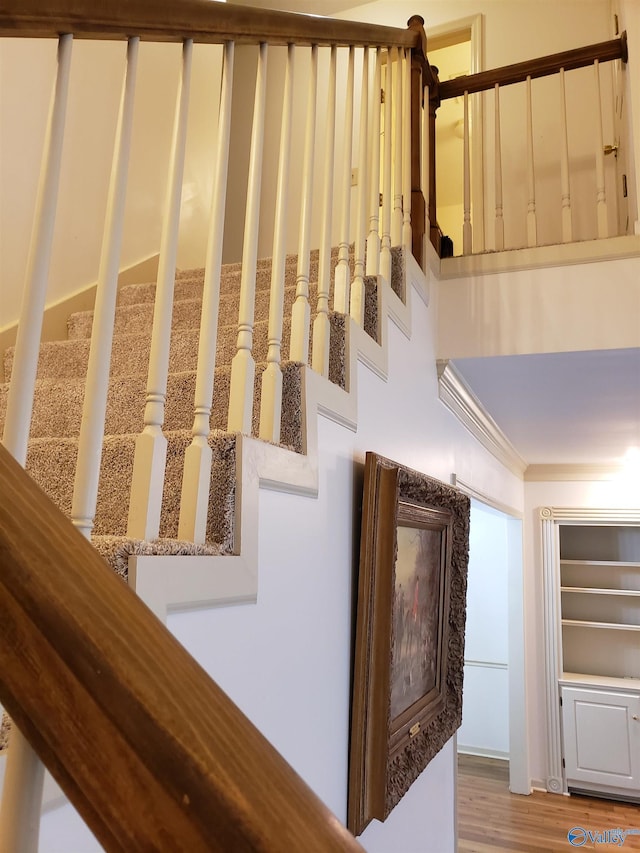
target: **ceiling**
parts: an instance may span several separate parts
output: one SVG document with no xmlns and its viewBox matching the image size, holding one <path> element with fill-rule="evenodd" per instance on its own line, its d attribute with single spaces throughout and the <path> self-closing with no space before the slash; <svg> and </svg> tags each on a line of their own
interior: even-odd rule
<svg viewBox="0 0 640 853">
<path fill-rule="evenodd" d="M 523 458 L 529 464 L 620 464 L 630 448 L 640 448 L 640 348 L 618 350 L 491 357 L 455 360 L 453 364 L 464 380 Z"/>
</svg>

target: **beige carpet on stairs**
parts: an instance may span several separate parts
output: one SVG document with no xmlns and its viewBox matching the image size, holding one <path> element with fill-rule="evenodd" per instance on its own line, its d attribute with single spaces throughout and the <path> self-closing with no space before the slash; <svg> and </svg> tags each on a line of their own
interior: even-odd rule
<svg viewBox="0 0 640 853">
<path fill-rule="evenodd" d="M 168 442 L 167 469 L 162 505 L 160 540 L 152 542 L 132 541 L 126 537 L 129 495 L 135 440 L 142 428 L 155 290 L 153 282 L 126 286 L 119 292 L 111 360 L 109 390 L 97 509 L 92 542 L 113 568 L 126 580 L 128 556 L 132 554 L 230 554 L 234 546 L 235 460 L 236 436 L 226 433 L 226 425 L 231 361 L 235 353 L 241 269 L 239 263 L 223 267 L 210 441 L 213 457 L 210 505 L 205 546 L 178 541 L 177 537 L 184 452 L 191 440 L 198 342 L 204 270 L 179 271 L 175 284 L 167 398 L 164 427 Z M 68 320 L 68 340 L 41 343 L 27 463 L 27 470 L 66 514 L 70 514 L 93 311 L 74 313 Z M 253 355 L 257 361 L 252 434 L 257 435 L 259 419 L 261 376 L 266 364 L 271 265 L 267 258 L 257 263 Z M 283 362 L 283 407 L 280 443 L 302 453 L 301 365 Z M 345 387 L 345 317 L 331 312 L 330 381 Z M 285 298 L 282 352 L 285 358 L 289 350 L 290 318 L 296 287 L 296 256 L 288 256 L 285 271 Z M 365 330 L 377 340 L 377 279 L 368 276 L 365 280 Z M 401 298 L 405 295 L 402 250 L 393 250 L 393 288 Z M 313 307 L 317 298 L 318 252 L 311 253 L 310 302 Z M 0 431 L 4 423 L 8 384 L 0 385 Z M 11 347 L 4 355 L 5 377 L 10 378 L 14 353 Z M 333 250 L 332 267 L 338 259 Z"/>
<path fill-rule="evenodd" d="M 226 432 L 226 424 L 231 360 L 235 349 L 241 271 L 239 263 L 223 267 L 210 443 L 213 459 L 206 542 L 203 546 L 177 540 L 184 451 L 191 441 L 198 341 L 204 270 L 181 271 L 176 275 L 167 398 L 164 428 L 168 443 L 166 477 L 163 495 L 160 539 L 151 542 L 126 538 L 129 497 L 135 438 L 142 431 L 155 283 L 125 286 L 119 293 L 113 344 L 97 511 L 92 542 L 107 562 L 126 582 L 129 555 L 209 554 L 220 555 L 233 553 L 236 476 L 236 435 Z M 67 516 L 70 512 L 93 312 L 81 312 L 68 318 L 68 340 L 41 343 L 27 463 L 27 470 Z M 261 375 L 266 365 L 271 262 L 267 259 L 257 262 L 254 355 L 257 360 L 252 434 L 258 435 Z M 302 422 L 301 365 L 284 361 L 283 366 L 283 406 L 280 443 L 298 452 L 303 450 Z M 329 380 L 345 387 L 345 317 L 332 311 Z M 287 256 L 282 357 L 288 355 L 291 309 L 295 298 L 296 256 Z M 365 330 L 377 341 L 378 307 L 376 278 L 366 277 Z M 6 384 L 0 384 L 0 435 L 3 429 L 14 348 L 4 354 Z M 402 250 L 393 250 L 393 290 L 404 300 L 404 262 Z M 318 252 L 311 253 L 310 303 L 316 304 Z M 5 714 L 0 729 L 0 754 L 6 747 L 10 722 Z"/>
</svg>

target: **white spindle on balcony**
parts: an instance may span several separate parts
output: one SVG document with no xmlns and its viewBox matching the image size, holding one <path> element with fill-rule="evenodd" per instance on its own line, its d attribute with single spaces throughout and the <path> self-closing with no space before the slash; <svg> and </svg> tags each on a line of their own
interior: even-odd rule
<svg viewBox="0 0 640 853">
<path fill-rule="evenodd" d="M 403 138 L 402 174 L 403 178 L 403 220 L 402 243 L 408 253 L 412 251 L 411 204 L 411 135 L 410 131 L 411 125 L 411 50 L 404 50 L 403 97 Z"/>
<path fill-rule="evenodd" d="M 185 454 L 178 535 L 180 539 L 201 543 L 205 541 L 210 488 L 212 453 L 208 441 L 213 394 L 223 242 L 224 222 L 229 156 L 234 55 L 234 42 L 228 41 L 224 46 L 220 103 L 213 190 L 209 227 L 199 339 L 197 372 L 194 407 L 193 439 Z"/>
<path fill-rule="evenodd" d="M 322 194 L 322 218 L 319 257 L 317 313 L 313 328 L 313 341 L 312 368 L 324 377 L 328 377 L 330 329 L 328 313 L 331 271 L 331 233 L 333 176 L 335 152 L 336 73 L 337 49 L 334 44 L 331 49 L 326 122 L 325 166 Z"/>
<path fill-rule="evenodd" d="M 380 266 L 380 273 L 389 286 L 391 282 L 391 270 L 392 266 L 391 251 L 392 185 L 392 86 L 392 70 L 394 49 L 387 52 L 387 59 L 384 92 L 384 110 L 383 181 L 382 228 Z"/>
<path fill-rule="evenodd" d="M 163 228 L 162 232 L 150 352 L 150 357 L 143 431 L 136 441 L 127 533 L 130 538 L 153 539 L 158 537 L 166 460 L 167 442 L 162 430 L 166 397 L 180 211 L 183 179 L 193 40 L 187 38 L 183 44 L 181 77 L 178 89 Z"/>
<path fill-rule="evenodd" d="M 608 238 L 608 219 L 605 180 L 603 127 L 602 116 L 600 74 L 600 62 L 595 59 L 594 66 L 595 96 L 596 108 L 596 192 L 597 214 L 597 228 L 598 238 Z"/>
<path fill-rule="evenodd" d="M 115 317 L 119 266 L 123 229 L 137 65 L 139 37 L 128 39 L 127 64 L 121 99 L 116 136 L 97 287 L 81 424 L 71 514 L 72 522 L 86 537 L 90 538 L 96 511 L 102 445 L 107 404 L 111 352 Z"/>
<path fill-rule="evenodd" d="M 254 106 L 245 218 L 237 344 L 237 350 L 232 362 L 228 423 L 227 427 L 230 432 L 251 433 L 255 372 L 255 363 L 252 353 L 256 279 L 258 232 L 263 153 L 264 123 L 266 103 L 267 43 L 261 42 L 259 50 Z"/>
<path fill-rule="evenodd" d="M 504 245 L 503 193 L 502 172 L 501 139 L 500 102 L 500 97 L 499 84 L 495 84 L 495 169 L 495 247 L 497 251 L 503 251 Z"/>
<path fill-rule="evenodd" d="M 281 343 L 282 339 L 286 248 L 286 225 L 288 182 L 290 163 L 292 124 L 294 45 L 289 43 L 288 47 L 281 131 L 271 275 L 270 302 L 268 328 L 268 343 L 267 366 L 262 376 L 259 436 L 263 440 L 279 442 L 282 398 Z"/>
<path fill-rule="evenodd" d="M 354 72 L 354 46 L 349 47 L 344 123 L 343 144 L 343 159 L 339 193 L 341 214 L 338 250 L 338 261 L 334 275 L 334 310 L 341 313 L 349 313 L 350 266 L 349 261 L 352 158 L 353 128 Z"/>
<path fill-rule="evenodd" d="M 471 198 L 470 151 L 469 137 L 470 135 L 469 122 L 469 94 L 465 91 L 464 99 L 463 140 L 463 213 L 464 217 L 463 228 L 463 254 L 468 255 L 472 253 Z"/>
<path fill-rule="evenodd" d="M 315 155 L 315 141 L 317 102 L 318 45 L 313 45 L 311 49 L 311 58 L 309 78 L 307 112 L 302 182 L 301 218 L 297 266 L 296 295 L 292 312 L 289 360 L 307 364 L 309 356 L 309 334 L 310 314 L 309 291 L 310 267 L 310 241 L 312 216 L 313 178 Z"/>
<path fill-rule="evenodd" d="M 560 86 L 561 124 L 560 130 L 561 140 L 561 194 L 562 216 L 562 242 L 572 242 L 572 219 L 569 168 L 568 133 L 566 107 L 565 76 L 565 71 L 563 67 L 559 72 Z"/>
<path fill-rule="evenodd" d="M 529 75 L 526 80 L 526 114 L 527 152 L 527 185 L 528 191 L 527 214 L 527 236 L 528 246 L 533 247 L 537 245 L 537 229 L 535 183 L 533 128 L 531 85 L 531 78 Z"/>
<path fill-rule="evenodd" d="M 403 190 L 402 181 L 402 114 L 403 110 L 402 99 L 402 54 L 400 49 L 395 49 L 392 53 L 391 71 L 393 78 L 393 183 L 393 206 L 391 228 L 391 242 L 394 247 L 400 246 L 402 242 L 403 213 L 402 208 L 402 194 Z"/>
<path fill-rule="evenodd" d="M 39 350 L 57 203 L 67 104 L 73 39 L 71 35 L 62 35 L 58 42 L 57 69 L 49 114 L 28 259 L 23 298 L 7 405 L 3 444 L 21 465 L 26 465 L 28 441 L 37 371 Z M 14 725 L 11 735 L 3 786 L 0 813 L 0 850 L 37 853 L 44 773 L 44 767 L 20 730 Z"/>
<path fill-rule="evenodd" d="M 364 285 L 367 220 L 368 160 L 368 110 L 369 88 L 369 48 L 365 47 L 363 51 L 362 80 L 360 110 L 358 170 L 357 215 L 354 264 L 354 275 L 350 303 L 350 315 L 361 328 L 364 324 L 365 292 Z"/>
</svg>

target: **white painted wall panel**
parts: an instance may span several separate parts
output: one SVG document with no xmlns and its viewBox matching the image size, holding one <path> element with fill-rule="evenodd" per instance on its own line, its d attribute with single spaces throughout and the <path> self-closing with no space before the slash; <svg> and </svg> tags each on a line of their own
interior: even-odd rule
<svg viewBox="0 0 640 853">
<path fill-rule="evenodd" d="M 458 733 L 458 751 L 497 757 L 509 757 L 509 696 L 508 671 L 506 667 L 495 667 L 467 664 L 464 671 L 463 716 L 462 725 Z"/>
</svg>

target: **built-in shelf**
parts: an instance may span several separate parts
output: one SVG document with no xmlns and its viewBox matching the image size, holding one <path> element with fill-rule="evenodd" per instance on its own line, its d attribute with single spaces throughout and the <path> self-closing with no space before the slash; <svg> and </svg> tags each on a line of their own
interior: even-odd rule
<svg viewBox="0 0 640 853">
<path fill-rule="evenodd" d="M 630 562 L 622 561 L 607 561 L 585 560 L 579 560 L 561 559 L 560 563 L 561 566 L 568 565 L 573 565 L 607 567 L 608 566 L 615 568 L 619 567 L 635 569 L 640 569 L 640 564 L 634 561 Z"/>
<path fill-rule="evenodd" d="M 631 631 L 640 631 L 640 625 L 636 625 L 619 623 L 611 623 L 566 619 L 562 619 L 562 626 L 595 628 L 600 629 Z"/>
<path fill-rule="evenodd" d="M 566 685 L 590 687 L 598 687 L 606 689 L 618 689 L 637 692 L 640 690 L 640 678 L 632 677 L 618 677 L 569 672 L 563 671 L 559 680 L 561 685 Z"/>
<path fill-rule="evenodd" d="M 623 596 L 640 597 L 640 591 L 623 589 L 622 590 L 601 588 L 579 587 L 561 586 L 561 592 L 566 593 L 592 594 L 597 595 L 608 595 Z"/>
</svg>

